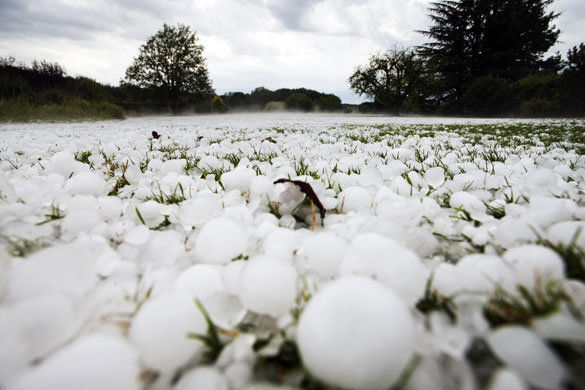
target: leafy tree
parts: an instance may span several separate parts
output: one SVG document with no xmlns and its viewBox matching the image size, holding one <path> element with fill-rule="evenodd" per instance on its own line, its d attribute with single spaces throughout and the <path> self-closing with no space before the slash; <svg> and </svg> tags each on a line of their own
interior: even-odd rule
<svg viewBox="0 0 585 390">
<path fill-rule="evenodd" d="M 313 107 L 313 103 L 311 99 L 306 95 L 301 93 L 295 92 L 288 97 L 285 102 L 285 107 L 290 110 L 295 110 L 310 111 Z"/>
<path fill-rule="evenodd" d="M 339 110 L 341 107 L 341 102 L 340 98 L 335 95 L 331 94 L 329 94 L 321 97 L 318 102 L 320 109 L 324 111 L 332 111 Z"/>
<path fill-rule="evenodd" d="M 576 45 L 567 52 L 567 66 L 568 70 L 574 72 L 578 72 L 585 75 L 585 44 L 581 43 L 578 47 Z"/>
<path fill-rule="evenodd" d="M 554 70 L 561 58 L 556 55 L 544 61 L 543 56 L 558 39 L 559 31 L 552 23 L 559 15 L 545 10 L 554 0 L 442 0 L 431 4 L 430 15 L 433 25 L 428 31 L 421 32 L 433 40 L 420 47 L 419 52 L 427 59 L 429 64 L 438 76 L 438 93 L 448 104 L 452 104 L 464 96 L 466 90 L 477 78 L 490 75 L 500 78 L 515 81 L 535 71 Z"/>
<path fill-rule="evenodd" d="M 224 102 L 221 97 L 217 96 L 216 96 L 212 99 L 211 104 L 211 111 L 215 113 L 221 113 L 226 112 L 227 108 Z"/>
<path fill-rule="evenodd" d="M 383 106 L 397 114 L 408 97 L 417 93 L 417 89 L 423 79 L 424 65 L 422 61 L 412 49 L 395 48 L 384 53 L 371 56 L 368 65 L 358 67 L 349 79 L 351 89 L 359 95 L 365 95 L 373 100 L 378 105 Z"/>
<path fill-rule="evenodd" d="M 198 36 L 187 26 L 180 24 L 176 26 L 171 26 L 164 24 L 162 29 L 149 38 L 147 42 L 140 47 L 139 53 L 130 67 L 126 71 L 125 82 L 144 88 L 155 90 L 159 95 L 171 108 L 175 113 L 179 112 L 186 101 L 194 96 L 204 99 L 213 94 L 213 89 L 210 82 L 208 72 L 203 55 L 203 46 L 198 43 Z"/>
</svg>

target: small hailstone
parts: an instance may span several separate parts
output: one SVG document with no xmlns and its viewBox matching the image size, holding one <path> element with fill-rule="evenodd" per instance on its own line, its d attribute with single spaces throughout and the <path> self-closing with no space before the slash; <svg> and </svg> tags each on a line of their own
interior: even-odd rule
<svg viewBox="0 0 585 390">
<path fill-rule="evenodd" d="M 63 240 L 69 241 L 77 237 L 80 232 L 90 232 L 95 227 L 102 222 L 102 219 L 96 210 L 89 209 L 85 210 L 77 210 L 66 215 L 61 222 L 61 232 Z"/>
<path fill-rule="evenodd" d="M 239 255 L 243 254 L 246 250 L 248 243 L 248 236 L 246 232 L 240 225 L 229 218 L 225 217 L 220 217 L 212 220 L 203 226 L 196 240 L 195 251 L 198 261 L 205 263 L 216 264 L 226 264 Z"/>
<path fill-rule="evenodd" d="M 274 317 L 278 317 L 286 313 L 294 307 L 297 294 L 297 274 L 295 269 L 290 265 L 284 263 L 274 258 L 261 256 L 259 257 L 251 258 L 247 263 L 241 277 L 241 290 L 240 297 L 245 307 L 259 314 L 266 314 Z"/>
<path fill-rule="evenodd" d="M 357 211 L 364 208 L 370 208 L 372 205 L 372 194 L 365 188 L 356 186 L 352 186 L 343 190 L 338 197 L 343 204 L 343 212 Z"/>
<path fill-rule="evenodd" d="M 199 367 L 185 373 L 173 388 L 175 390 L 188 390 L 199 389 L 222 390 L 229 390 L 229 386 L 227 381 L 223 374 L 215 367 Z"/>
<path fill-rule="evenodd" d="M 150 228 L 154 228 L 159 226 L 165 219 L 164 215 L 165 205 L 158 203 L 153 200 L 149 200 L 145 202 L 136 206 L 137 212 L 132 213 L 132 211 L 129 212 L 136 215 L 136 219 L 141 223 L 143 221 Z M 138 216 L 138 213 L 142 219 L 141 221 Z"/>
<path fill-rule="evenodd" d="M 504 255 L 504 260 L 512 267 L 515 272 L 518 283 L 530 288 L 534 287 L 538 280 L 545 282 L 548 280 L 560 280 L 564 279 L 564 263 L 562 259 L 556 252 L 549 248 L 537 245 L 524 245 L 508 250 Z"/>
<path fill-rule="evenodd" d="M 132 321 L 128 337 L 140 354 L 142 362 L 148 367 L 164 371 L 171 371 L 185 363 L 193 356 L 204 348 L 200 341 L 188 339 L 187 335 L 192 332 L 202 334 L 206 333 L 206 322 L 190 296 L 181 294 L 163 294 L 145 302 Z"/>
<path fill-rule="evenodd" d="M 106 187 L 106 183 L 103 178 L 94 172 L 90 171 L 84 171 L 76 174 L 68 180 L 65 186 L 66 191 L 72 194 L 93 195 L 95 196 L 104 195 Z"/>
<path fill-rule="evenodd" d="M 65 177 L 69 177 L 78 168 L 81 163 L 75 160 L 74 156 L 71 152 L 67 151 L 61 151 L 52 156 L 49 164 L 46 168 L 47 172 L 51 173 L 55 173 L 61 175 Z"/>
<path fill-rule="evenodd" d="M 183 239 L 177 231 L 168 230 L 158 232 L 154 231 L 150 232 L 148 242 L 143 247 L 139 259 L 137 259 L 140 264 L 151 265 L 170 266 L 174 265 L 176 261 L 184 250 Z"/>
<path fill-rule="evenodd" d="M 516 372 L 528 383 L 536 387 L 554 389 L 560 388 L 565 374 L 562 364 L 541 338 L 531 331 L 525 328 L 518 326 L 507 326 L 499 328 L 488 335 L 487 339 L 488 343 L 496 356 Z"/>
<path fill-rule="evenodd" d="M 547 235 L 550 241 L 556 244 L 570 245 L 577 232 L 581 229 L 581 233 L 577 236 L 576 243 L 578 245 L 585 250 L 585 222 L 581 221 L 562 221 L 564 222 L 559 222 L 553 225 L 548 229 L 548 233 Z"/>
<path fill-rule="evenodd" d="M 139 225 L 130 229 L 127 233 L 124 239 L 124 242 L 134 245 L 141 245 L 147 242 L 150 236 L 150 230 L 144 225 Z"/>
<path fill-rule="evenodd" d="M 371 186 L 376 187 L 380 187 L 383 183 L 383 176 L 381 172 L 377 167 L 371 166 L 367 166 L 361 170 L 358 180 L 359 185 L 362 186 L 367 187 Z"/>
<path fill-rule="evenodd" d="M 60 350 L 39 365 L 26 372 L 10 389 L 19 390 L 84 389 L 92 390 L 119 389 L 137 390 L 142 387 L 139 381 L 140 369 L 137 354 L 124 339 L 116 336 L 104 334 L 92 334 L 81 338 Z"/>
<path fill-rule="evenodd" d="M 423 208 L 420 201 L 414 199 L 401 198 L 397 199 L 384 199 L 377 205 L 376 210 L 377 215 L 385 218 L 389 218 L 404 226 L 416 226 L 419 222 L 423 215 Z"/>
<path fill-rule="evenodd" d="M 248 192 L 250 189 L 250 185 L 252 181 L 256 176 L 254 169 L 243 167 L 239 167 L 231 171 L 226 172 L 221 175 L 221 181 L 227 191 L 233 190 L 237 190 L 241 192 Z"/>
<path fill-rule="evenodd" d="M 174 292 L 181 293 L 191 296 L 190 297 L 202 300 L 215 293 L 225 289 L 219 270 L 216 266 L 204 264 L 197 264 L 188 268 L 179 275 L 174 286 Z"/>
<path fill-rule="evenodd" d="M 513 371 L 509 369 L 498 369 L 493 376 L 488 385 L 488 390 L 528 390 L 528 387 L 519 375 Z"/>
<path fill-rule="evenodd" d="M 376 233 L 367 233 L 357 236 L 351 243 L 341 263 L 340 274 L 345 275 L 360 275 L 372 277 L 389 286 L 403 298 L 407 304 L 414 304 L 423 294 L 427 278 L 427 272 L 415 253 L 394 241 Z"/>
<path fill-rule="evenodd" d="M 456 272 L 461 281 L 462 288 L 468 292 L 491 293 L 499 284 L 507 289 L 513 289 L 514 285 L 514 280 L 511 274 L 511 267 L 498 256 L 482 254 L 476 254 L 463 257 L 455 266 Z"/>
<path fill-rule="evenodd" d="M 170 173 L 182 173 L 184 168 L 186 164 L 186 160 L 184 159 L 171 159 L 173 160 L 168 160 L 163 163 L 158 174 L 162 177 Z"/>
<path fill-rule="evenodd" d="M 347 277 L 335 281 L 316 293 L 302 312 L 297 329 L 297 341 L 303 364 L 311 374 L 329 384 L 347 388 L 387 389 L 397 380 L 414 351 L 415 345 L 414 322 L 409 311 L 400 298 L 392 291 L 376 281 L 362 277 Z"/>
<path fill-rule="evenodd" d="M 551 340 L 585 343 L 585 325 L 576 319 L 570 314 L 563 312 L 558 312 L 546 317 L 534 320 L 532 324 L 534 331 L 542 337 Z"/>
<path fill-rule="evenodd" d="M 193 226 L 201 226 L 217 215 L 219 211 L 217 196 L 211 195 L 200 195 L 191 199 L 181 202 L 177 216 L 180 223 Z"/>
<path fill-rule="evenodd" d="M 304 254 L 304 265 L 307 271 L 324 278 L 336 276 L 348 246 L 348 242 L 340 237 L 328 232 L 322 232 L 307 236 L 303 242 L 301 248 L 301 253 Z"/>
<path fill-rule="evenodd" d="M 445 179 L 444 169 L 440 167 L 432 167 L 427 170 L 424 175 L 424 179 L 427 184 L 432 187 L 436 189 L 440 187 L 444 183 Z"/>
<path fill-rule="evenodd" d="M 249 191 L 250 195 L 250 199 L 259 198 L 263 200 L 266 200 L 267 196 L 271 193 L 273 184 L 272 185 L 273 181 L 266 176 L 263 175 L 254 177 L 250 182 Z"/>
<path fill-rule="evenodd" d="M 523 179 L 522 187 L 523 191 L 529 195 L 541 195 L 548 196 L 560 193 L 558 186 L 558 182 L 559 180 L 557 174 L 549 169 L 543 168 L 538 168 L 526 174 Z"/>
</svg>

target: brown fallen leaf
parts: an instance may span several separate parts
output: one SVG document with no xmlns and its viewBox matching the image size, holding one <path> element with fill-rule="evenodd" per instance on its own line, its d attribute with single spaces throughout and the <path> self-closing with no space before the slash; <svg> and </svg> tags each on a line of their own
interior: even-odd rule
<svg viewBox="0 0 585 390">
<path fill-rule="evenodd" d="M 317 196 L 312 188 L 310 184 L 299 180 L 294 180 L 282 178 L 275 181 L 274 184 L 287 183 L 291 183 L 299 187 L 300 191 L 307 195 L 315 205 L 319 208 L 321 219 L 322 221 L 325 216 L 325 209 Z"/>
<path fill-rule="evenodd" d="M 156 131 L 152 131 L 152 137 L 155 139 L 159 139 L 160 137 L 160 136 Z"/>
</svg>

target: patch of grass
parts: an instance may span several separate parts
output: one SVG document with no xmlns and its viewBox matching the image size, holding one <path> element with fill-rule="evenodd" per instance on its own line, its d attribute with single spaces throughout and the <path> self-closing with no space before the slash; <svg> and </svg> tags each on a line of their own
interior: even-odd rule
<svg viewBox="0 0 585 390">
<path fill-rule="evenodd" d="M 579 227 L 575 232 L 571 240 L 568 245 L 561 243 L 556 244 L 541 237 L 537 231 L 533 230 L 537 238 L 538 243 L 551 249 L 558 253 L 564 261 L 567 278 L 580 280 L 580 281 L 585 282 L 585 250 L 576 242 L 582 233 L 582 227 Z"/>
<path fill-rule="evenodd" d="M 204 353 L 205 359 L 213 363 L 219 356 L 224 347 L 224 343 L 220 340 L 218 329 L 211 319 L 208 313 L 200 301 L 197 299 L 195 303 L 206 321 L 207 326 L 207 330 L 206 334 L 192 333 L 188 333 L 187 337 L 202 342 L 206 346 L 206 350 Z"/>
<path fill-rule="evenodd" d="M 59 207 L 55 205 L 53 205 L 52 204 L 50 213 L 46 214 L 45 215 L 45 220 L 35 224 L 37 226 L 38 226 L 57 220 L 61 219 L 65 217 L 65 215 L 63 211 L 59 209 Z"/>
<path fill-rule="evenodd" d="M 416 303 L 416 307 L 421 313 L 428 314 L 434 311 L 444 312 L 453 324 L 457 321 L 456 307 L 453 300 L 453 297 L 447 297 L 440 294 L 439 292 L 432 288 L 432 282 L 434 278 L 433 274 L 428 280 L 426 284 L 424 296 Z"/>
<path fill-rule="evenodd" d="M 517 294 L 512 293 L 501 287 L 497 287 L 487 303 L 483 306 L 483 314 L 492 327 L 510 324 L 529 325 L 533 319 L 546 316 L 558 311 L 562 305 L 566 305 L 576 317 L 581 317 L 581 314 L 573 303 L 571 297 L 564 291 L 556 280 L 551 280 L 544 282 L 538 278 L 533 289 L 520 285 L 516 286 Z"/>
</svg>

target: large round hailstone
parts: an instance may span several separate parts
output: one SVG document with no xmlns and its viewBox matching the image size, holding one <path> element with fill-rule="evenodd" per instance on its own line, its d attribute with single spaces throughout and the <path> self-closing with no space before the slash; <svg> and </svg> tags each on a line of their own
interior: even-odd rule
<svg viewBox="0 0 585 390">
<path fill-rule="evenodd" d="M 485 214 L 486 208 L 485 204 L 476 196 L 468 192 L 463 191 L 459 191 L 452 194 L 449 201 L 450 206 L 455 209 L 461 208 L 471 214 L 474 219 L 480 219 L 484 218 Z"/>
<path fill-rule="evenodd" d="M 144 222 L 149 228 L 154 228 L 159 226 L 165 219 L 163 213 L 165 209 L 165 205 L 159 203 L 153 200 L 149 200 L 145 202 L 136 206 L 137 214 L 135 210 L 136 217 L 140 222 Z"/>
<path fill-rule="evenodd" d="M 49 164 L 46 168 L 46 171 L 50 173 L 55 173 L 61 175 L 65 177 L 69 177 L 76 170 L 76 166 L 79 162 L 75 160 L 74 156 L 71 152 L 67 151 L 61 151 L 52 156 Z"/>
<path fill-rule="evenodd" d="M 488 386 L 488 390 L 528 390 L 528 387 L 525 383 L 520 376 L 518 376 L 515 372 L 508 369 L 498 369 L 495 373 L 490 381 Z"/>
<path fill-rule="evenodd" d="M 43 358 L 73 336 L 81 324 L 80 319 L 75 313 L 73 300 L 65 294 L 48 294 L 48 295 L 20 301 L 14 305 L 7 307 L 0 321 L 0 327 L 2 331 L 0 335 L 0 343 L 4 345 L 7 341 L 6 337 L 17 340 L 20 349 L 26 356 L 29 363 L 36 359 Z M 9 349 L 2 352 L 15 353 Z"/>
<path fill-rule="evenodd" d="M 90 390 L 119 389 L 138 390 L 142 387 L 139 381 L 140 369 L 137 355 L 128 342 L 119 337 L 105 334 L 94 334 L 83 337 L 56 353 L 48 359 L 24 374 L 10 389 L 19 390 L 86 389 Z"/>
<path fill-rule="evenodd" d="M 170 173 L 175 173 L 179 174 L 184 172 L 184 168 L 186 164 L 186 160 L 184 159 L 170 159 L 172 160 L 168 160 L 163 163 L 159 172 L 160 177 L 163 177 Z"/>
<path fill-rule="evenodd" d="M 216 196 L 212 195 L 200 195 L 196 197 L 182 202 L 181 203 L 178 210 L 178 219 L 182 224 L 194 226 L 200 226 L 207 222 L 216 216 L 218 212 L 218 201 Z"/>
<path fill-rule="evenodd" d="M 343 201 L 343 208 L 344 212 L 357 211 L 364 208 L 370 208 L 372 204 L 372 196 L 370 192 L 366 189 L 362 187 L 357 186 L 353 186 L 347 188 L 343 190 L 339 196 L 340 202 Z"/>
<path fill-rule="evenodd" d="M 67 181 L 64 188 L 71 194 L 91 195 L 98 196 L 104 194 L 106 187 L 106 182 L 102 177 L 91 171 L 84 171 L 76 174 Z"/>
<path fill-rule="evenodd" d="M 184 249 L 183 239 L 177 231 L 169 230 L 158 232 L 152 231 L 149 236 L 149 240 L 144 246 L 138 261 L 142 264 L 165 266 L 173 266 Z"/>
<path fill-rule="evenodd" d="M 531 226 L 529 221 L 521 217 L 519 218 L 511 216 L 506 216 L 501 219 L 499 225 L 497 225 L 497 229 L 493 234 L 493 243 L 504 248 L 511 248 L 520 244 L 533 241 L 537 238 L 533 229 L 531 229 L 535 226 Z"/>
<path fill-rule="evenodd" d="M 556 194 L 560 192 L 558 186 L 558 177 L 556 173 L 549 169 L 543 168 L 538 168 L 526 174 L 523 179 L 522 186 L 523 191 L 532 196 L 537 195 L 549 196 L 552 194 Z"/>
<path fill-rule="evenodd" d="M 173 389 L 179 390 L 207 389 L 214 390 L 229 390 L 229 386 L 226 379 L 216 367 L 200 367 L 184 374 Z"/>
<path fill-rule="evenodd" d="M 9 296 L 15 300 L 27 298 L 54 292 L 60 292 L 76 296 L 80 296 L 91 290 L 97 281 L 96 266 L 98 257 L 107 245 L 102 243 L 77 241 L 70 244 L 53 246 L 32 254 L 23 261 L 13 263 L 9 288 Z"/>
<path fill-rule="evenodd" d="M 518 326 L 506 326 L 498 329 L 488 335 L 487 341 L 496 356 L 516 372 L 528 383 L 538 388 L 553 389 L 561 388 L 561 383 L 564 377 L 564 370 L 562 365 L 556 356 L 543 341 L 543 340 L 534 333 L 526 328 Z"/>
<path fill-rule="evenodd" d="M 314 376 L 330 384 L 344 388 L 359 389 L 387 389 L 396 381 L 413 353 L 415 346 L 414 322 L 409 311 L 402 300 L 391 290 L 376 281 L 362 277 L 347 277 L 335 281 L 316 293 L 302 312 L 297 329 L 297 341 L 303 364 Z"/>
<path fill-rule="evenodd" d="M 538 280 L 544 281 L 552 279 L 556 280 L 560 280 L 564 279 L 564 263 L 562 259 L 556 252 L 549 248 L 537 245 L 524 245 L 509 250 L 505 253 L 504 258 L 507 263 L 511 265 L 515 272 L 518 283 L 530 288 L 532 288 Z"/>
<path fill-rule="evenodd" d="M 403 198 L 394 199 L 386 198 L 379 202 L 376 208 L 376 213 L 378 216 L 391 219 L 399 223 L 403 226 L 416 226 L 422 217 L 423 215 L 423 208 L 420 200 Z"/>
<path fill-rule="evenodd" d="M 196 340 L 188 339 L 187 335 L 192 332 L 202 334 L 206 333 L 206 325 L 205 320 L 191 297 L 183 294 L 164 294 L 145 302 L 133 320 L 129 332 L 129 338 L 140 354 L 142 362 L 148 367 L 167 372 L 173 370 L 185 363 L 193 356 L 204 348 L 203 344 Z"/>
<path fill-rule="evenodd" d="M 221 175 L 221 181 L 224 186 L 226 191 L 237 190 L 241 192 L 245 192 L 249 191 L 251 182 L 256 176 L 255 171 L 250 168 L 243 167 L 239 167 L 231 171 L 226 172 Z"/>
<path fill-rule="evenodd" d="M 247 309 L 260 314 L 266 314 L 274 317 L 278 317 L 286 313 L 294 307 L 297 294 L 297 274 L 295 269 L 290 265 L 273 258 L 265 256 L 261 256 L 250 259 L 242 273 L 241 280 L 241 289 L 240 298 L 242 302 Z"/>
<path fill-rule="evenodd" d="M 575 243 L 585 250 L 585 221 L 565 221 L 563 222 L 559 222 L 551 226 L 548 230 L 548 239 L 555 244 L 570 245 L 573 241 L 574 237 L 577 237 Z M 580 229 L 580 231 L 580 235 L 576 236 Z"/>
<path fill-rule="evenodd" d="M 216 292 L 223 291 L 225 287 L 217 267 L 215 266 L 204 264 L 197 264 L 188 268 L 180 274 L 175 282 L 174 289 L 175 292 L 182 293 L 198 299 L 203 300 Z"/>
<path fill-rule="evenodd" d="M 423 295 L 428 273 L 415 253 L 399 244 L 395 241 L 376 233 L 366 233 L 355 237 L 342 261 L 339 274 L 346 275 L 357 275 L 368 276 L 378 280 L 391 288 L 401 296 L 407 304 L 412 305 Z"/>
<path fill-rule="evenodd" d="M 248 242 L 248 237 L 246 232 L 241 226 L 231 219 L 226 217 L 220 217 L 210 221 L 203 226 L 197 238 L 195 248 L 195 252 L 199 261 L 203 263 L 220 264 L 227 264 L 234 258 L 244 253 L 246 250 Z"/>
<path fill-rule="evenodd" d="M 61 229 L 62 237 L 66 240 L 71 240 L 77 237 L 80 232 L 89 232 L 103 221 L 97 210 L 87 209 L 85 210 L 76 210 L 66 215 L 61 222 Z"/>
<path fill-rule="evenodd" d="M 250 187 L 249 191 L 251 199 L 258 198 L 265 200 L 267 196 L 271 193 L 273 185 L 273 181 L 266 176 L 262 175 L 253 178 L 250 182 Z"/>
<path fill-rule="evenodd" d="M 367 187 L 371 186 L 376 187 L 380 187 L 383 183 L 383 176 L 381 172 L 377 167 L 371 166 L 367 166 L 361 170 L 358 180 L 359 185 Z"/>
<path fill-rule="evenodd" d="M 322 232 L 314 234 L 308 235 L 302 244 L 301 248 L 305 258 L 304 265 L 307 271 L 324 278 L 332 277 L 338 274 L 339 268 L 347 249 L 348 245 L 347 241 L 334 234 L 326 232 Z"/>
<path fill-rule="evenodd" d="M 487 293 L 491 292 L 498 286 L 503 286 L 504 288 L 514 290 L 515 281 L 511 271 L 511 267 L 498 256 L 494 255 L 478 254 L 464 256 L 455 266 L 456 273 L 460 281 L 460 284 L 463 289 L 470 292 Z"/>
<path fill-rule="evenodd" d="M 445 181 L 445 176 L 444 169 L 440 167 L 432 167 L 427 170 L 424 175 L 424 179 L 427 185 L 436 189 L 440 187 Z"/>
</svg>

